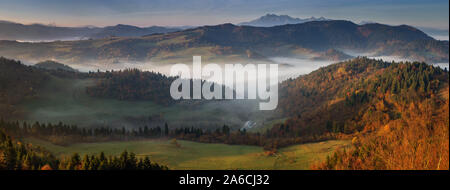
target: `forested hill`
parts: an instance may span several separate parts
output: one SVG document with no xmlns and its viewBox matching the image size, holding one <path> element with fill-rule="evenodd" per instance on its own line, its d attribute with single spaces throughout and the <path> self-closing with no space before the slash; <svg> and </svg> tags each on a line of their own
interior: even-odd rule
<svg viewBox="0 0 450 190">
<path fill-rule="evenodd" d="M 82 157 L 77 153 L 75 153 L 71 156 L 66 158 L 58 158 L 44 148 L 12 139 L 9 135 L 0 130 L 0 170 L 168 170 L 167 166 L 161 165 L 155 162 L 151 162 L 148 156 L 144 158 L 138 158 L 134 153 L 124 150 L 120 156 L 116 156 L 106 155 L 102 152 L 90 155 L 86 154 Z M 0 121 L 0 128 L 3 128 L 6 124 L 2 121 Z"/>
<path fill-rule="evenodd" d="M 378 24 L 372 24 L 358 25 L 350 21 L 338 20 L 331 21 L 316 21 L 297 24 L 293 24 L 270 27 L 260 27 L 238 26 L 230 24 L 226 24 L 214 26 L 206 26 L 191 30 L 199 34 L 195 36 L 201 42 L 223 46 L 236 47 L 245 47 L 266 56 L 278 56 L 294 50 L 298 51 L 302 48 L 323 52 L 331 49 L 344 50 L 353 50 L 363 52 L 375 53 L 379 55 L 388 55 L 406 57 L 416 60 L 431 62 L 448 60 L 448 41 L 439 41 L 435 40 L 416 28 L 407 25 L 393 26 Z M 274 51 L 265 51 L 269 47 L 276 47 Z M 281 46 L 291 46 L 291 49 L 282 49 Z"/>
<path fill-rule="evenodd" d="M 96 85 L 87 88 L 86 91 L 90 96 L 104 98 L 112 98 L 120 100 L 129 100 L 133 101 L 140 100 L 148 100 L 163 105 L 168 105 L 176 103 L 191 104 L 189 105 L 196 104 L 204 101 L 200 100 L 183 100 L 185 99 L 177 100 L 173 99 L 170 94 L 170 87 L 172 82 L 178 78 L 176 77 L 168 77 L 162 74 L 153 72 L 143 71 L 136 69 L 126 69 L 122 71 L 116 71 L 96 73 L 90 73 L 94 76 L 99 79 L 97 79 Z M 193 79 L 184 79 L 189 81 L 190 85 L 190 93 L 192 98 L 193 90 Z M 220 85 L 223 95 L 225 92 L 226 86 Z M 201 81 L 202 84 L 207 83 L 214 85 L 214 83 L 210 83 L 206 81 Z"/>
<path fill-rule="evenodd" d="M 86 79 L 90 79 L 98 81 L 98 86 L 94 86 L 85 90 L 92 96 L 115 98 L 123 100 L 151 100 L 159 104 L 166 104 L 173 101 L 169 93 L 170 84 L 174 79 L 162 75 L 158 73 L 150 72 L 143 72 L 136 70 L 130 70 L 110 72 L 94 72 L 86 73 L 76 72 L 68 67 L 62 67 L 62 64 L 57 63 L 45 64 L 37 64 L 37 66 L 27 66 L 18 61 L 13 60 L 0 57 L 0 118 L 9 118 L 13 116 L 21 117 L 23 112 L 16 106 L 27 99 L 35 98 L 39 96 L 41 88 L 47 84 L 53 78 L 68 78 L 69 80 Z M 64 68 L 60 69 L 54 70 L 57 68 Z"/>
<path fill-rule="evenodd" d="M 168 77 L 160 73 L 145 71 L 141 71 L 137 69 L 128 69 L 116 71 L 97 72 L 81 73 L 63 64 L 49 61 L 37 64 L 34 66 L 27 66 L 18 61 L 7 59 L 0 56 L 0 118 L 7 118 L 13 115 L 20 116 L 21 112 L 16 105 L 29 98 L 34 98 L 39 96 L 39 89 L 43 87 L 52 77 L 61 78 L 68 78 L 69 80 L 86 79 L 90 79 L 94 81 L 94 85 L 86 87 L 85 92 L 92 97 L 105 98 L 112 98 L 120 100 L 137 101 L 151 101 L 157 104 L 164 105 L 179 103 L 186 105 L 198 104 L 203 101 L 177 101 L 172 98 L 170 94 L 170 85 L 177 77 Z M 223 92 L 225 92 L 225 86 L 221 86 Z M 192 80 L 189 80 L 191 84 L 192 88 Z"/>
<path fill-rule="evenodd" d="M 290 117 L 285 123 L 272 128 L 272 133 L 283 133 L 293 136 L 312 136 L 327 133 L 357 136 L 353 139 L 354 147 L 350 152 L 339 152 L 326 163 L 317 167 L 323 169 L 397 169 L 401 168 L 424 169 L 448 168 L 448 131 L 449 127 L 448 106 L 448 84 L 449 76 L 448 71 L 422 63 L 391 63 L 365 58 L 358 58 L 351 60 L 331 65 L 320 69 L 301 77 L 281 83 L 279 108 Z M 409 159 L 416 156 L 416 160 Z"/>
<path fill-rule="evenodd" d="M 75 69 L 74 69 L 67 65 L 64 65 L 64 64 L 49 60 L 41 62 L 40 62 L 34 65 L 35 67 L 48 70 L 60 70 L 72 72 L 79 72 Z"/>
<path fill-rule="evenodd" d="M 225 24 L 213 26 L 207 26 L 185 31 L 185 33 L 191 31 L 202 31 L 201 35 L 197 36 L 199 40 L 219 45 L 238 46 L 252 46 L 260 44 L 280 43 L 300 45 L 305 48 L 318 49 L 341 48 L 371 48 L 384 41 L 393 41 L 408 42 L 418 40 L 431 40 L 433 39 L 418 29 L 406 25 L 396 26 L 391 26 L 379 24 L 374 24 L 358 25 L 350 21 L 338 20 L 332 21 L 316 21 L 297 24 L 293 24 L 270 27 L 261 27 L 237 26 L 230 24 Z"/>
<path fill-rule="evenodd" d="M 15 105 L 26 98 L 30 98 L 36 96 L 38 88 L 47 80 L 49 76 L 43 72 L 38 69 L 28 66 L 23 65 L 20 61 L 11 60 L 1 57 L 0 58 L 0 116 L 5 117 L 9 117 L 17 111 Z"/>
<path fill-rule="evenodd" d="M 93 73 L 96 77 L 96 85 L 87 88 L 86 91 L 90 96 L 105 98 L 112 98 L 122 100 L 149 100 L 163 105 L 167 105 L 176 102 L 170 95 L 170 85 L 176 79 L 173 77 L 168 77 L 159 73 L 151 72 L 143 72 L 137 69 L 124 69 L 126 70 L 100 73 Z"/>
<path fill-rule="evenodd" d="M 448 84 L 448 72 L 436 67 L 423 63 L 391 63 L 362 57 L 324 67 L 309 74 L 301 77 L 283 82 L 280 87 L 280 96 L 279 109 L 293 118 L 288 121 L 298 126 L 306 127 L 316 131 L 325 131 L 328 124 L 337 125 L 340 132 L 351 133 L 363 129 L 364 125 L 367 129 L 376 119 L 394 119 L 400 117 L 402 112 L 401 107 L 413 102 L 419 102 L 429 98 L 440 99 L 438 95 Z"/>
</svg>

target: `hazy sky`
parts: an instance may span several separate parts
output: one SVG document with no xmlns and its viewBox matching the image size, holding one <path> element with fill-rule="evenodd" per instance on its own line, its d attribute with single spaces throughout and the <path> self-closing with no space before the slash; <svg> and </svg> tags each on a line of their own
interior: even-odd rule
<svg viewBox="0 0 450 190">
<path fill-rule="evenodd" d="M 62 0 L 0 0 L 0 20 L 6 20 L 29 24 L 33 23 L 54 24 L 64 26 L 96 25 L 100 26 L 120 24 L 128 24 L 141 26 L 160 25 L 164 26 L 217 24 L 229 22 L 236 23 L 250 20 L 268 13 L 283 14 L 301 18 L 314 16 L 318 17 L 322 16 L 333 19 L 344 19 L 356 22 L 365 21 L 374 21 L 387 24 L 404 24 L 445 29 L 449 29 L 449 0 L 443 0 L 324 0 L 307 1 L 303 0 L 184 0 Z"/>
</svg>

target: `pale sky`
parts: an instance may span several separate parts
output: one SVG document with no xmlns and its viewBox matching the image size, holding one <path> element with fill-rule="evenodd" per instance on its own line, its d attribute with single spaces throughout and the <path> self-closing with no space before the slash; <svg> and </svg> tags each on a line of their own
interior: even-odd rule
<svg viewBox="0 0 450 190">
<path fill-rule="evenodd" d="M 363 21 L 373 21 L 381 23 L 395 25 L 404 24 L 445 29 L 449 29 L 449 0 L 443 0 L 335 0 L 319 0 L 313 1 L 297 0 L 194 0 L 71 0 L 0 0 L 0 20 L 12 21 L 27 24 L 33 23 L 52 24 L 63 26 L 81 26 L 90 25 L 103 26 L 121 24 L 127 24 L 141 26 L 159 25 L 163 26 L 202 25 L 211 25 L 225 23 L 237 23 L 254 19 L 268 13 L 283 14 L 302 18 L 314 16 L 318 17 L 322 16 L 332 19 L 343 19 L 353 21 L 357 23 Z"/>
</svg>

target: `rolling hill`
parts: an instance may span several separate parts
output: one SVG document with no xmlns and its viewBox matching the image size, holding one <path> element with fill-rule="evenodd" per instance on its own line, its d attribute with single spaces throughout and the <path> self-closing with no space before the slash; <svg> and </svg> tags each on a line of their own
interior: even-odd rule
<svg viewBox="0 0 450 190">
<path fill-rule="evenodd" d="M 0 21 L 0 40 L 7 40 L 30 41 L 36 42 L 43 41 L 68 40 L 73 40 L 88 39 L 92 38 L 96 39 L 116 36 L 123 37 L 134 37 L 157 33 L 164 33 L 177 31 L 181 29 L 156 26 L 146 27 L 139 27 L 119 24 L 114 26 L 100 27 L 63 27 L 40 24 L 33 24 L 27 25 L 6 21 Z"/>
<path fill-rule="evenodd" d="M 64 64 L 49 60 L 41 62 L 39 62 L 33 66 L 41 69 L 52 70 L 61 70 L 73 72 L 79 72 L 75 69 L 71 68 L 71 67 Z"/>
<path fill-rule="evenodd" d="M 187 125 L 212 129 L 227 123 L 234 128 L 239 128 L 255 111 L 256 103 L 244 101 L 215 101 L 193 100 L 176 100 L 172 99 L 169 92 L 170 84 L 175 78 L 152 72 L 141 71 L 134 69 L 129 69 L 121 71 L 95 72 L 86 73 L 82 72 L 75 72 L 62 64 L 53 62 L 46 62 L 31 66 L 27 66 L 18 61 L 7 59 L 0 56 L 0 119 L 11 120 L 21 120 L 47 122 L 63 122 L 78 125 L 84 127 L 97 127 L 105 125 L 112 127 L 139 127 L 145 125 L 150 127 L 161 126 L 168 121 L 173 126 L 183 126 Z"/>
<path fill-rule="evenodd" d="M 357 58 L 351 60 L 331 65 L 315 71 L 307 75 L 283 82 L 280 87 L 280 100 L 279 107 L 289 118 L 282 123 L 274 126 L 270 131 L 274 135 L 286 137 L 317 136 L 328 132 L 334 134 L 338 137 L 351 137 L 353 146 L 345 151 L 338 151 L 325 162 L 315 166 L 318 169 L 448 169 L 449 123 L 448 71 L 422 63 L 392 63 L 364 58 Z"/>
<path fill-rule="evenodd" d="M 332 21 L 316 21 L 299 24 L 265 27 L 238 26 L 230 24 L 226 24 L 211 26 L 206 26 L 165 34 L 156 34 L 139 37 L 115 37 L 104 39 L 39 43 L 24 43 L 13 41 L 0 41 L 0 55 L 26 60 L 54 59 L 68 63 L 91 61 L 110 63 L 121 61 L 133 62 L 140 61 L 169 62 L 192 61 L 192 55 L 202 55 L 204 59 L 220 62 L 226 61 L 255 59 L 260 60 L 270 57 L 304 57 L 312 59 L 318 58 L 336 60 L 348 58 L 345 52 L 360 52 L 360 54 L 370 54 L 376 56 L 397 56 L 414 60 L 430 62 L 448 62 L 448 41 L 439 41 L 435 40 L 416 28 L 404 25 L 398 26 L 392 26 L 377 24 L 358 25 L 348 21 L 334 20 Z M 326 52 L 333 53 L 328 57 Z"/>
</svg>

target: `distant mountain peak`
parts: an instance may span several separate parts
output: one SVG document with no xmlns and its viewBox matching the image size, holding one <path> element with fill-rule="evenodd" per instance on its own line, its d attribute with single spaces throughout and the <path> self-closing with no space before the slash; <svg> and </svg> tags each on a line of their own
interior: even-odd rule
<svg viewBox="0 0 450 190">
<path fill-rule="evenodd" d="M 285 18 L 296 19 L 287 15 L 281 15 L 271 14 L 269 13 L 259 18 Z"/>
<path fill-rule="evenodd" d="M 248 22 L 244 22 L 237 24 L 240 25 L 256 26 L 263 27 L 268 27 L 280 25 L 291 24 L 296 24 L 313 21 L 327 21 L 332 20 L 323 17 L 315 18 L 317 17 L 312 17 L 303 19 L 299 18 L 294 18 L 288 15 L 280 15 L 269 13 L 256 19 Z"/>
</svg>

